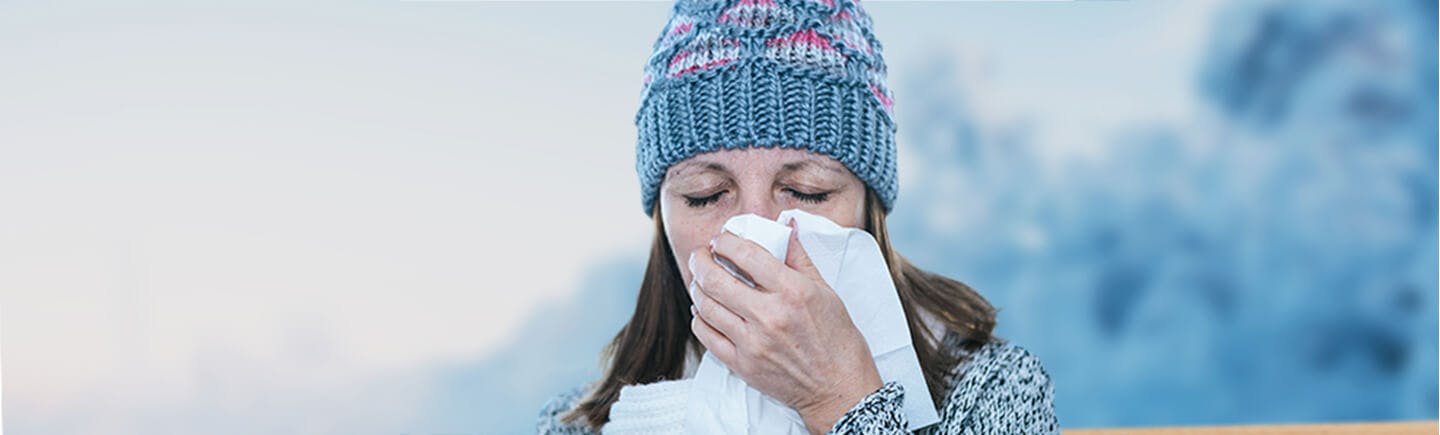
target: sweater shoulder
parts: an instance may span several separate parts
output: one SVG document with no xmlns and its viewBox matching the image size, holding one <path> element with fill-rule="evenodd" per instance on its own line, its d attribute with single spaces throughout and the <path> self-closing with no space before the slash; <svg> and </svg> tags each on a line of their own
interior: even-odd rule
<svg viewBox="0 0 1440 435">
<path fill-rule="evenodd" d="M 1048 382 L 1048 375 L 1039 357 L 1024 347 L 1004 339 L 996 338 L 967 355 L 964 361 L 957 365 L 953 373 L 958 381 L 956 388 L 976 387 L 965 382 L 993 381 L 997 379 L 1033 377 L 1042 377 Z"/>
<path fill-rule="evenodd" d="M 939 433 L 1053 433 L 1058 431 L 1053 404 L 1053 387 L 1049 375 L 1039 357 L 1025 348 L 1007 340 L 996 338 L 969 353 L 964 360 L 953 369 L 950 387 L 940 407 L 941 423 L 932 427 Z"/>
<path fill-rule="evenodd" d="M 595 433 L 589 427 L 578 422 L 572 423 L 563 421 L 561 417 L 576 406 L 592 384 L 587 383 L 570 387 L 551 396 L 543 403 L 537 416 L 537 434 L 575 435 Z"/>
</svg>

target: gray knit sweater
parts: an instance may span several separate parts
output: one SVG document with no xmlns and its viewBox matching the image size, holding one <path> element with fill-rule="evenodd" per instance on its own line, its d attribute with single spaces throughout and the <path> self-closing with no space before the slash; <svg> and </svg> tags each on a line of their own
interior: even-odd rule
<svg viewBox="0 0 1440 435">
<path fill-rule="evenodd" d="M 1021 347 L 999 338 L 980 347 L 956 367 L 954 376 L 940 405 L 940 422 L 920 429 L 916 434 L 1059 434 L 1059 429 L 1052 402 L 1053 384 L 1037 357 Z M 829 431 L 833 434 L 903 434 L 907 425 L 901 407 L 903 394 L 911 394 L 896 382 L 892 381 L 864 398 L 840 418 Z M 581 397 L 586 386 L 578 386 L 552 397 L 542 408 L 538 416 L 537 432 L 544 434 L 596 434 L 586 426 L 564 424 L 558 417 L 573 406 Z M 944 343 L 952 349 L 960 349 L 955 334 L 947 334 Z"/>
</svg>

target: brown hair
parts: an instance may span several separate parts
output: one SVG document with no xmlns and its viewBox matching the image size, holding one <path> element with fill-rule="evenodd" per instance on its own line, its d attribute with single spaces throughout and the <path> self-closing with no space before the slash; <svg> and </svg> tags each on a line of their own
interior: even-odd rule
<svg viewBox="0 0 1440 435">
<path fill-rule="evenodd" d="M 654 209 L 655 234 L 648 263 L 638 294 L 636 308 L 632 317 L 600 355 L 607 365 L 603 377 L 561 420 L 572 423 L 579 421 L 597 430 L 609 420 L 609 413 L 623 386 L 682 378 L 687 352 L 699 352 L 700 346 L 690 329 L 690 298 L 672 254 L 657 201 Z M 991 340 L 997 312 L 980 294 L 964 283 L 917 268 L 892 248 L 885 224 L 885 214 L 875 193 L 867 186 L 864 229 L 875 238 L 888 265 L 908 321 L 909 330 L 933 400 L 939 405 L 950 381 L 951 370 L 963 360 L 965 353 L 949 351 L 918 315 L 922 310 L 949 331 L 957 333 L 962 349 L 968 352 Z"/>
</svg>

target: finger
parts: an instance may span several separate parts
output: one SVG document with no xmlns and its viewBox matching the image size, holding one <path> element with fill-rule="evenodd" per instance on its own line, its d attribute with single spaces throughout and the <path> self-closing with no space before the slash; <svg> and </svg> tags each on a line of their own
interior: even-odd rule
<svg viewBox="0 0 1440 435">
<path fill-rule="evenodd" d="M 687 267 L 691 275 L 691 279 L 687 289 L 690 297 L 690 303 L 693 305 L 698 293 L 703 286 L 708 269 L 699 266 L 703 263 L 697 260 L 706 258 L 709 254 L 708 248 L 698 248 L 690 252 L 687 264 Z"/>
<path fill-rule="evenodd" d="M 733 343 L 744 343 L 743 336 L 745 329 L 745 320 L 723 305 L 711 299 L 702 292 L 697 292 L 694 306 L 695 314 L 703 319 L 716 330 L 726 337 Z"/>
<path fill-rule="evenodd" d="M 787 250 L 787 255 L 784 263 L 788 267 L 822 282 L 823 278 L 821 274 L 798 239 L 798 222 L 792 217 L 788 223 L 792 230 L 790 234 Z"/>
<path fill-rule="evenodd" d="M 698 291 L 708 298 L 707 302 L 713 302 L 723 305 L 738 316 L 745 319 L 751 319 L 758 308 L 764 305 L 761 298 L 764 294 L 743 283 L 723 269 L 714 259 L 708 250 L 702 249 L 696 253 L 695 264 L 695 282 L 699 282 Z"/>
<path fill-rule="evenodd" d="M 715 254 L 731 261 L 761 289 L 770 290 L 783 288 L 781 276 L 785 268 L 785 264 L 762 246 L 752 241 L 743 238 L 733 233 L 726 231 L 715 239 L 714 246 Z"/>
<path fill-rule="evenodd" d="M 696 305 L 700 303 L 699 299 L 699 285 L 698 280 L 693 280 L 693 278 L 691 282 L 687 287 L 687 292 L 688 300 L 684 302 L 692 305 Z"/>
<path fill-rule="evenodd" d="M 692 331 L 703 346 L 728 366 L 733 367 L 732 361 L 736 353 L 734 344 L 722 334 L 707 323 L 704 319 L 697 315 L 692 318 L 691 326 Z"/>
<path fill-rule="evenodd" d="M 696 263 L 695 258 L 699 251 L 699 248 L 689 254 L 687 265 L 687 269 L 690 273 L 690 281 L 687 286 L 687 293 L 690 300 L 687 302 L 694 305 L 696 296 L 701 278 L 700 271 L 695 267 Z"/>
</svg>

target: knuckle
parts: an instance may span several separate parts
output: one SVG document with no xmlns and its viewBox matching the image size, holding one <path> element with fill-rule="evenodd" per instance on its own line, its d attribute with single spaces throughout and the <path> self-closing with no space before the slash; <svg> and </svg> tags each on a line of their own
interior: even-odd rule
<svg viewBox="0 0 1440 435">
<path fill-rule="evenodd" d="M 758 259 L 755 250 L 751 249 L 742 249 L 736 254 L 741 263 L 746 264 L 756 264 Z"/>
<path fill-rule="evenodd" d="M 699 342 L 707 347 L 711 347 L 711 338 L 704 329 L 701 323 L 703 321 L 698 317 L 694 317 L 691 322 L 691 332 Z"/>
<path fill-rule="evenodd" d="M 793 286 L 777 293 L 777 297 L 782 307 L 788 310 L 794 310 L 803 307 L 806 299 L 803 288 L 797 288 Z"/>
<path fill-rule="evenodd" d="M 782 333 L 790 332 L 794 324 L 790 316 L 778 316 L 771 321 L 771 326 L 774 331 Z"/>
<path fill-rule="evenodd" d="M 774 341 L 769 334 L 761 334 L 756 334 L 748 341 L 754 344 L 753 345 L 757 354 L 762 354 L 768 352 L 773 346 Z"/>
<path fill-rule="evenodd" d="M 758 322 L 765 331 L 771 333 L 779 333 L 787 331 L 789 327 L 789 323 L 788 316 L 783 312 L 770 312 L 760 318 Z M 768 342 L 771 334 L 758 334 L 761 340 Z"/>
<path fill-rule="evenodd" d="M 697 309 L 698 317 L 706 321 L 715 318 L 715 308 L 713 303 L 705 303 L 707 304 L 700 305 Z"/>
<path fill-rule="evenodd" d="M 819 291 L 814 287 L 810 285 L 801 285 L 796 287 L 796 298 L 797 308 L 801 308 L 822 301 L 825 297 L 824 293 Z"/>
<path fill-rule="evenodd" d="M 717 283 L 718 278 L 713 274 L 702 274 L 699 278 L 698 282 L 700 283 L 700 290 L 707 294 L 713 294 L 712 291 Z"/>
<path fill-rule="evenodd" d="M 704 269 L 703 265 L 706 260 L 706 252 L 702 249 L 698 249 L 691 251 L 690 255 L 685 266 L 688 269 L 693 273 L 703 271 Z"/>
</svg>

